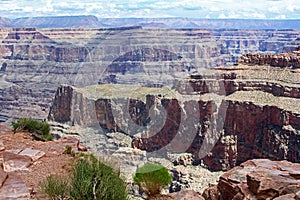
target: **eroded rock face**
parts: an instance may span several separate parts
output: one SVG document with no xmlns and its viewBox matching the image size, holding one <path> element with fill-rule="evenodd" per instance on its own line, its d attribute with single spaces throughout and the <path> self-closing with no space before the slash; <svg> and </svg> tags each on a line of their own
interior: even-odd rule
<svg viewBox="0 0 300 200">
<path fill-rule="evenodd" d="M 203 194 L 204 198 L 212 200 L 223 199 L 287 199 L 298 199 L 297 194 L 300 190 L 300 164 L 296 163 L 292 163 L 285 161 L 273 161 L 265 159 L 253 159 L 255 160 L 250 160 L 230 170 L 222 175 L 217 185 L 207 189 Z"/>
<path fill-rule="evenodd" d="M 189 74 L 200 69 L 233 64 L 241 54 L 252 52 L 267 52 L 275 53 L 287 50 L 294 50 L 297 45 L 299 31 L 283 30 L 274 31 L 266 30 L 237 30 L 171 29 L 144 29 L 140 27 L 128 27 L 112 29 L 42 29 L 26 28 L 0 29 L 0 38 L 1 42 L 0 49 L 0 122 L 10 123 L 12 118 L 25 117 L 31 117 L 42 119 L 47 117 L 50 105 L 56 90 L 62 84 L 66 84 L 79 87 L 101 83 L 140 84 L 138 85 L 161 87 L 167 84 L 173 84 L 174 78 L 185 77 Z M 57 21 L 61 18 L 46 19 L 40 18 L 41 26 L 44 20 L 51 24 L 52 20 Z M 39 19 L 19 19 L 19 23 L 25 24 L 29 21 Z M 86 17 L 93 21 L 98 21 L 91 17 Z M 69 23 L 78 18 L 72 18 Z"/>
<path fill-rule="evenodd" d="M 270 65 L 272 66 L 284 68 L 289 67 L 293 69 L 299 69 L 300 67 L 300 51 L 293 51 L 295 52 L 276 54 L 262 54 L 256 53 L 246 54 L 239 58 L 238 62 L 241 63 L 256 65 Z M 299 46 L 298 48 L 295 50 L 299 50 Z"/>
<path fill-rule="evenodd" d="M 56 121 L 61 121 L 60 116 L 71 119 L 65 123 L 97 128 L 105 132 L 115 131 L 124 133 L 133 138 L 132 146 L 146 151 L 151 154 L 167 155 L 167 153 L 188 152 L 192 154 L 192 163 L 201 163 L 213 170 L 227 170 L 249 159 L 258 158 L 269 158 L 277 160 L 285 159 L 294 162 L 299 162 L 300 121 L 299 74 L 289 69 L 274 68 L 269 66 L 254 66 L 240 65 L 238 66 L 204 71 L 200 74 L 192 76 L 188 79 L 181 79 L 176 82 L 173 87 L 154 88 L 138 87 L 127 85 L 102 85 L 79 88 L 64 86 L 57 91 L 69 90 L 73 92 L 57 93 L 60 97 L 55 100 L 49 116 L 49 120 Z M 61 109 L 59 98 L 69 99 L 71 111 Z"/>
</svg>

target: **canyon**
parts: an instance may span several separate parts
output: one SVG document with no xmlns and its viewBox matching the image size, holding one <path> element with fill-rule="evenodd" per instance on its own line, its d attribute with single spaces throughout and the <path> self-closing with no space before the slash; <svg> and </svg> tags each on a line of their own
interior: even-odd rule
<svg viewBox="0 0 300 200">
<path fill-rule="evenodd" d="M 8 124 L 15 118 L 24 117 L 32 117 L 40 120 L 47 118 L 50 106 L 57 88 L 62 84 L 66 84 L 79 87 L 97 84 L 113 83 L 118 84 L 130 84 L 134 83 L 141 86 L 160 87 L 173 84 L 175 79 L 187 77 L 191 73 L 203 70 L 201 69 L 235 64 L 241 55 L 253 52 L 259 52 L 278 53 L 292 51 L 299 45 L 299 30 L 254 30 L 218 29 L 149 29 L 138 26 L 128 26 L 130 27 L 93 29 L 79 28 L 44 29 L 28 28 L 2 28 L 0 32 L 0 51 L 1 57 L 0 62 L 0 122 Z"/>
<path fill-rule="evenodd" d="M 172 87 L 152 88 L 131 85 L 109 84 L 97 85 L 80 88 L 65 85 L 58 89 L 47 120 L 86 127 L 92 127 L 103 132 L 122 132 L 132 138 L 131 146 L 140 149 L 145 150 L 151 155 L 157 154 L 165 156 L 169 153 L 181 153 L 188 152 L 192 154 L 192 162 L 204 165 L 212 170 L 227 170 L 250 159 L 257 158 L 267 158 L 277 160 L 287 160 L 298 163 L 300 159 L 299 149 L 300 141 L 299 129 L 300 111 L 298 110 L 300 101 L 299 72 L 292 69 L 267 66 L 253 66 L 241 64 L 231 67 L 206 69 L 185 79 L 179 79 Z"/>
<path fill-rule="evenodd" d="M 65 22 L 60 29 L 52 28 L 60 18 L 30 19 L 21 18 L 12 22 L 1 18 L 0 23 L 5 28 L 0 28 L 0 123 L 8 124 L 19 117 L 31 117 L 48 122 L 51 126 L 51 131 L 55 138 L 62 140 L 66 135 L 79 139 L 89 150 L 116 160 L 122 172 L 130 184 L 136 167 L 146 162 L 160 162 L 169 169 L 173 177 L 169 192 L 176 192 L 189 189 L 202 193 L 205 199 L 232 198 L 241 199 L 245 197 L 273 198 L 281 196 L 299 199 L 299 173 L 300 147 L 300 61 L 300 31 L 289 29 L 190 29 L 191 21 L 185 21 L 177 25 L 185 28 L 168 29 L 162 23 L 160 28 L 150 27 L 156 24 L 149 21 L 145 24 L 140 18 L 135 21 L 122 21 L 98 20 L 93 17 L 86 17 L 93 22 L 93 27 L 86 28 L 83 21 L 70 19 Z M 274 173 L 282 174 L 292 185 L 287 185 L 280 177 L 275 180 L 288 190 L 283 190 L 266 181 L 268 176 L 274 177 Z M 40 28 L 13 28 L 12 23 L 33 24 L 39 22 Z M 4 140 L 11 133 L 9 129 L 1 125 L 0 131 Z M 217 180 L 221 170 L 230 170 L 222 175 L 216 185 L 204 191 Z M 131 194 L 141 197 L 136 188 L 131 184 Z M 124 22 L 127 26 L 115 28 L 118 24 Z M 266 185 L 273 190 L 263 189 Z M 22 132 L 20 137 L 28 138 Z M 78 23 L 82 23 L 82 28 L 78 28 Z M 255 177 L 251 175 L 256 168 Z M 73 23 L 75 28 L 69 28 Z"/>
</svg>

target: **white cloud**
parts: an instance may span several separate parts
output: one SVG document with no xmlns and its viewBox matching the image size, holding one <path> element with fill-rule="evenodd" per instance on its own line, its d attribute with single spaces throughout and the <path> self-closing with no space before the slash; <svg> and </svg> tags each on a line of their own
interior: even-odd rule
<svg viewBox="0 0 300 200">
<path fill-rule="evenodd" d="M 70 14 L 71 15 L 80 15 L 85 14 L 95 15 L 99 17 L 164 17 L 168 16 L 179 17 L 198 17 L 203 18 L 207 17 L 222 18 L 272 18 L 276 19 L 289 18 L 299 18 L 300 2 L 299 0 L 291 0 L 287 1 L 281 0 L 269 0 L 265 1 L 257 0 L 248 1 L 238 0 L 181 0 L 130 0 L 126 1 L 120 0 L 87 0 L 83 1 L 79 0 L 16 0 L 2 1 L 0 0 L 0 16 L 14 18 L 27 16 L 60 15 Z"/>
<path fill-rule="evenodd" d="M 276 6 L 272 6 L 268 8 L 268 11 L 271 12 L 279 13 L 280 12 L 280 8 Z"/>
<path fill-rule="evenodd" d="M 223 13 L 222 13 L 217 17 L 221 19 L 227 18 L 227 16 Z"/>
<path fill-rule="evenodd" d="M 284 15 L 278 15 L 278 17 L 277 15 L 275 19 L 286 19 L 286 16 Z"/>
</svg>

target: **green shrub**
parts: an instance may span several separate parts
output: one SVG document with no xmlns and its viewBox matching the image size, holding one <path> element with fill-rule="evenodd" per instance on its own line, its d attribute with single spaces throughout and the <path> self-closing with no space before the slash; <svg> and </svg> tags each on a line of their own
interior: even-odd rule
<svg viewBox="0 0 300 200">
<path fill-rule="evenodd" d="M 30 118 L 22 118 L 15 122 L 12 122 L 13 131 L 16 132 L 16 131 L 21 130 L 27 131 L 31 133 L 34 133 L 36 138 L 41 139 L 46 141 L 53 140 L 53 138 L 51 134 L 50 133 L 50 128 L 49 124 L 45 123 L 46 122 L 41 122 L 37 120 Z"/>
<path fill-rule="evenodd" d="M 66 148 L 64 153 L 69 154 L 73 153 L 71 152 L 73 151 L 71 146 L 67 145 L 64 147 Z"/>
<path fill-rule="evenodd" d="M 62 196 L 61 191 L 57 188 L 63 183 L 68 187 L 64 187 L 65 192 L 64 195 L 67 194 L 69 199 L 78 200 L 127 200 L 128 198 L 126 185 L 125 181 L 121 178 L 119 173 L 117 172 L 111 167 L 105 164 L 100 161 L 93 155 L 89 155 L 88 158 L 83 157 L 79 157 L 75 162 L 70 172 L 70 182 L 63 182 L 62 179 L 55 179 L 56 177 L 47 178 L 42 184 L 41 188 L 48 188 L 41 190 L 47 194 L 50 199 L 57 199 Z"/>
<path fill-rule="evenodd" d="M 40 185 L 40 187 L 42 192 L 48 195 L 49 199 L 54 200 L 61 200 L 67 197 L 68 195 L 69 188 L 68 187 L 68 181 L 65 179 L 61 177 L 53 175 L 49 175 Z"/>
<path fill-rule="evenodd" d="M 79 159 L 75 164 L 73 170 L 73 174 L 71 183 L 70 196 L 75 200 L 83 200 L 81 199 L 92 200 L 96 199 L 103 200 L 123 200 L 127 199 L 127 195 L 126 184 L 124 180 L 120 176 L 113 168 L 101 162 L 92 155 L 87 159 Z"/>
<path fill-rule="evenodd" d="M 167 169 L 163 166 L 159 164 L 153 163 L 147 163 L 137 169 L 135 174 L 133 178 L 134 182 L 145 192 L 148 197 L 152 197 L 160 195 L 161 193 L 162 188 L 168 185 L 172 180 L 172 178 Z"/>
</svg>

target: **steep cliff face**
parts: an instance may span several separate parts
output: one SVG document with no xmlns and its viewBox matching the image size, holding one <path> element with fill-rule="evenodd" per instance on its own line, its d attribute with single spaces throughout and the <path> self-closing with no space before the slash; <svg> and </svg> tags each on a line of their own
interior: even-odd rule
<svg viewBox="0 0 300 200">
<path fill-rule="evenodd" d="M 250 64 L 255 65 L 267 65 L 279 67 L 284 68 L 289 67 L 293 69 L 299 69 L 300 67 L 300 49 L 298 46 L 295 51 L 287 53 L 275 54 L 260 54 L 256 53 L 248 54 L 243 55 L 238 61 L 240 63 Z"/>
<path fill-rule="evenodd" d="M 231 30 L 223 29 L 215 30 L 193 29 L 144 29 L 140 27 L 123 27 L 125 28 L 107 29 L 44 29 L 26 28 L 0 29 L 0 91 L 1 95 L 0 104 L 0 122 L 9 122 L 12 118 L 24 116 L 42 119 L 47 116 L 52 99 L 58 86 L 64 84 L 81 87 L 101 83 L 137 84 L 142 86 L 161 87 L 168 84 L 173 84 L 175 78 L 185 77 L 190 73 L 200 71 L 205 68 L 234 64 L 241 54 L 252 52 L 266 51 L 275 53 L 283 51 L 285 48 L 292 49 L 297 45 L 299 31 L 287 30 Z"/>
<path fill-rule="evenodd" d="M 72 87 L 72 95 L 71 112 L 67 111 L 59 117 L 56 113 L 64 113 L 64 106 L 58 106 L 62 102 L 58 100 L 53 104 L 56 108 L 63 107 L 58 111 L 51 109 L 49 120 L 61 121 L 63 116 L 68 115 L 71 123 L 83 126 L 90 126 L 107 131 L 120 131 L 133 137 L 132 146 L 153 153 L 165 155 L 169 152 L 191 152 L 195 163 L 202 163 L 213 170 L 227 170 L 249 159 L 256 158 L 268 158 L 276 160 L 284 159 L 295 162 L 300 162 L 299 146 L 300 142 L 300 116 L 299 73 L 289 69 L 284 69 L 267 66 L 249 66 L 240 64 L 239 66 L 229 67 L 222 69 L 212 69 L 203 71 L 202 74 L 194 74 L 188 79 L 181 79 L 176 82 L 173 87 L 153 88 L 147 88 L 122 85 L 99 85 L 80 89 Z M 65 85 L 57 91 L 66 90 Z M 68 97 L 71 93 L 65 93 Z"/>
</svg>

